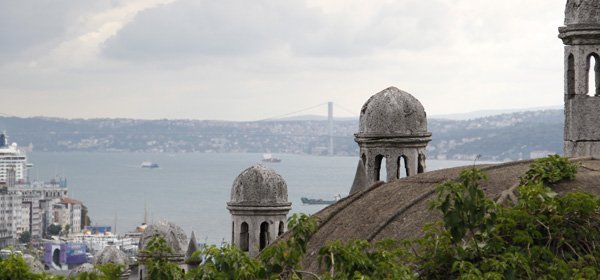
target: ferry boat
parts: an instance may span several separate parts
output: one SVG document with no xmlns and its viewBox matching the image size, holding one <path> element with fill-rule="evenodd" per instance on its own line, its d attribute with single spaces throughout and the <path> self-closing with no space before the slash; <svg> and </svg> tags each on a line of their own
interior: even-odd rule
<svg viewBox="0 0 600 280">
<path fill-rule="evenodd" d="M 336 202 L 341 199 L 341 195 L 337 194 L 339 195 L 336 195 L 334 200 L 326 200 L 318 198 L 318 199 L 313 198 L 301 197 L 301 200 L 303 204 L 314 205 L 319 204 L 323 204 L 327 205 L 332 204 Z"/>
<path fill-rule="evenodd" d="M 145 161 L 141 163 L 141 168 L 157 168 L 160 166 L 157 163 L 149 161 Z"/>
<path fill-rule="evenodd" d="M 267 154 L 263 154 L 263 158 L 262 161 L 265 162 L 269 162 L 276 163 L 281 162 L 281 159 L 278 158 L 273 156 L 272 154 L 268 153 Z"/>
</svg>

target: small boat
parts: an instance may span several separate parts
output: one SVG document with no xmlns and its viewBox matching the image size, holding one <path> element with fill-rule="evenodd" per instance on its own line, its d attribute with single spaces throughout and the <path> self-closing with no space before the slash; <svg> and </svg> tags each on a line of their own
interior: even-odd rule
<svg viewBox="0 0 600 280">
<path fill-rule="evenodd" d="M 265 162 L 269 162 L 276 163 L 281 162 L 281 159 L 278 158 L 273 156 L 272 154 L 268 153 L 267 154 L 263 154 L 263 158 L 262 161 Z"/>
<path fill-rule="evenodd" d="M 336 195 L 334 200 L 329 200 L 317 199 L 311 198 L 301 197 L 301 200 L 303 204 L 314 205 L 319 204 L 323 204 L 327 205 L 332 204 L 336 202 L 341 199 L 341 195 L 337 194 L 339 195 Z"/>
<path fill-rule="evenodd" d="M 157 163 L 149 161 L 145 161 L 141 163 L 141 168 L 157 168 L 160 166 Z"/>
</svg>

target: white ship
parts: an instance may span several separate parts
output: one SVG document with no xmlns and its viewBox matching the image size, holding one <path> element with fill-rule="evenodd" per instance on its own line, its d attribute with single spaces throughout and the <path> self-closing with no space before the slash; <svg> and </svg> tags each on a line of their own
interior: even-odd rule
<svg viewBox="0 0 600 280">
<path fill-rule="evenodd" d="M 281 162 L 281 159 L 278 158 L 273 156 L 272 154 L 268 153 L 267 154 L 263 154 L 263 158 L 262 161 L 265 162 L 271 162 L 276 163 Z"/>
<path fill-rule="evenodd" d="M 141 163 L 141 167 L 144 168 L 157 168 L 160 166 L 157 163 L 149 161 L 145 161 Z"/>
<path fill-rule="evenodd" d="M 15 177 L 14 179 L 16 182 L 25 181 L 27 177 L 27 168 L 33 166 L 27 163 L 27 157 L 25 151 L 19 148 L 16 143 L 8 144 L 8 137 L 4 131 L 0 136 L 0 182 L 7 182 L 8 178 L 8 170 L 12 168 L 15 170 Z"/>
</svg>

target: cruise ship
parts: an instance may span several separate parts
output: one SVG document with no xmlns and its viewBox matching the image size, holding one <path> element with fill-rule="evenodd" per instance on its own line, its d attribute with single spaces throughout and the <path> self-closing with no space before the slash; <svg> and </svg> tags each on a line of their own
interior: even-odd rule
<svg viewBox="0 0 600 280">
<path fill-rule="evenodd" d="M 25 151 L 19 148 L 16 143 L 9 144 L 7 135 L 4 131 L 0 136 L 0 182 L 8 182 L 8 170 L 12 168 L 15 170 L 15 176 L 14 180 L 17 182 L 21 182 L 26 180 L 27 176 L 27 168 L 32 166 L 27 161 L 27 157 Z"/>
</svg>

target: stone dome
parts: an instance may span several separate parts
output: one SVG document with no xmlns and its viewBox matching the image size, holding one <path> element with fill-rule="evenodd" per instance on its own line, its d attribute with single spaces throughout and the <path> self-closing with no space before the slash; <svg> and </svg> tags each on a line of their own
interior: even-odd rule
<svg viewBox="0 0 600 280">
<path fill-rule="evenodd" d="M 565 25 L 576 24 L 600 24 L 600 2 L 596 0 L 568 0 L 566 5 L 565 12 Z"/>
<path fill-rule="evenodd" d="M 274 170 L 261 164 L 257 164 L 246 169 L 236 178 L 232 186 L 231 193 L 231 199 L 229 205 L 267 206 L 276 205 L 289 204 L 288 199 L 287 185 L 282 177 Z"/>
<path fill-rule="evenodd" d="M 71 270 L 67 278 L 68 279 L 73 279 L 77 277 L 79 275 L 83 273 L 89 273 L 98 274 L 102 273 L 91 264 L 89 263 L 84 263 Z"/>
<path fill-rule="evenodd" d="M 128 261 L 127 255 L 122 251 L 115 246 L 107 246 L 95 256 L 94 259 L 95 264 L 101 264 L 112 263 L 122 265 L 127 265 Z"/>
<path fill-rule="evenodd" d="M 359 125 L 359 135 L 367 136 L 371 135 L 376 136 L 383 136 L 387 135 L 394 136 L 418 136 L 428 134 L 427 129 L 427 120 L 425 111 L 421 103 L 414 97 L 410 94 L 395 87 L 390 87 L 372 96 L 363 106 L 361 110 Z"/>
<path fill-rule="evenodd" d="M 437 212 L 430 209 L 430 200 L 435 198 L 437 185 L 449 180 L 457 178 L 462 170 L 473 167 L 465 166 L 433 171 L 404 178 L 387 183 L 378 183 L 366 189 L 344 198 L 314 214 L 318 222 L 317 228 L 307 244 L 307 250 L 303 257 L 303 269 L 315 272 L 321 271 L 324 267 L 319 265 L 319 249 L 334 240 L 345 242 L 352 240 L 367 240 L 371 242 L 375 242 L 386 239 L 402 240 L 420 237 L 423 233 L 422 229 L 424 225 L 441 219 L 441 215 Z M 480 183 L 488 198 L 497 200 L 504 194 L 511 191 L 512 186 L 518 185 L 520 177 L 528 171 L 533 160 L 475 166 L 488 174 L 488 179 Z M 600 160 L 593 158 L 582 158 L 573 160 L 580 163 L 576 177 L 571 181 L 563 181 L 554 185 L 553 190 L 559 194 L 575 191 L 584 191 L 600 196 Z M 292 235 L 288 232 L 282 238 L 288 238 Z"/>
<path fill-rule="evenodd" d="M 146 246 L 153 237 L 157 235 L 164 237 L 168 245 L 173 249 L 175 254 L 185 255 L 188 243 L 187 235 L 185 233 L 182 228 L 175 224 L 167 221 L 159 221 L 158 223 L 149 225 L 145 230 L 140 240 L 140 250 L 144 250 Z"/>
<path fill-rule="evenodd" d="M 44 272 L 44 266 L 40 261 L 35 259 L 36 258 L 31 255 L 27 254 L 25 254 L 24 253 L 23 258 L 27 265 L 30 271 L 34 273 L 40 273 Z"/>
</svg>

